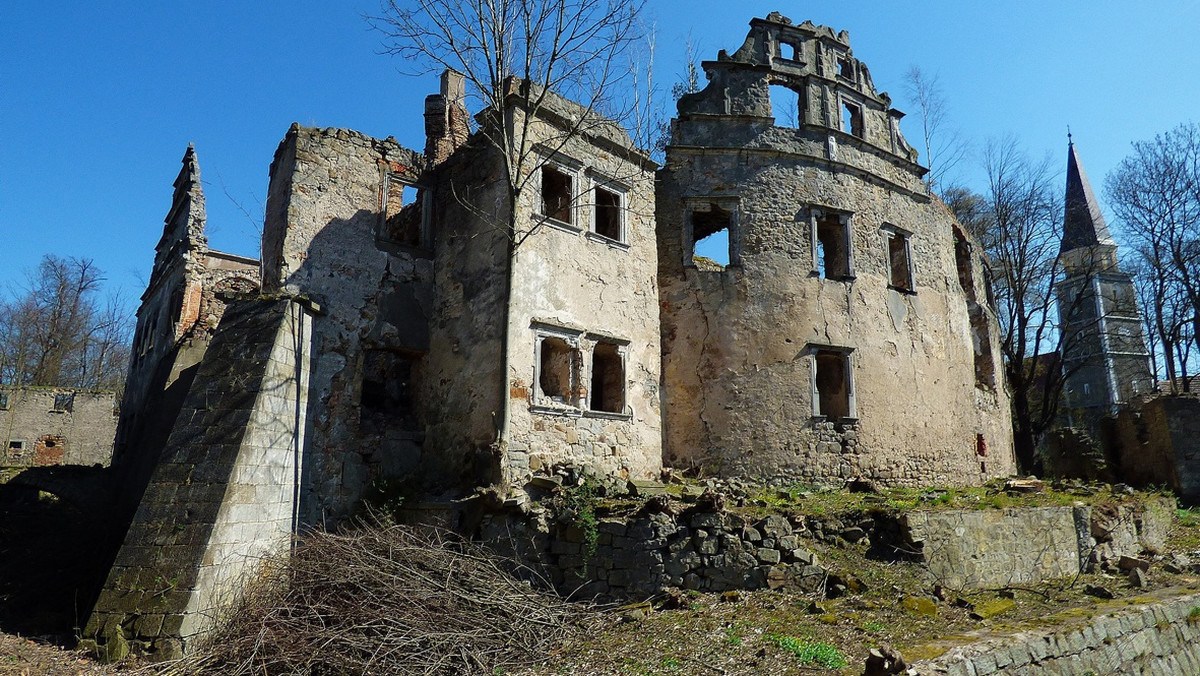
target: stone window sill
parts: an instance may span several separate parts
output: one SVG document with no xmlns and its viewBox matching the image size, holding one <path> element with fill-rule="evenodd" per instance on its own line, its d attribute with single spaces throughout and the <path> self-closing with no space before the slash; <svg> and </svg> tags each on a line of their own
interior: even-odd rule
<svg viewBox="0 0 1200 676">
<path fill-rule="evenodd" d="M 612 248 L 620 250 L 627 251 L 631 248 L 628 243 L 610 238 L 596 233 L 592 231 L 585 233 L 588 240 L 605 244 Z"/>
<path fill-rule="evenodd" d="M 588 410 L 583 412 L 583 417 L 616 420 L 632 420 L 632 413 L 619 413 Z"/>
<path fill-rule="evenodd" d="M 580 417 L 584 412 L 577 408 L 560 405 L 533 404 L 530 408 L 531 412 L 540 415 L 572 417 Z"/>
<path fill-rule="evenodd" d="M 536 217 L 542 225 L 545 225 L 555 229 L 573 234 L 581 233 L 583 229 L 566 222 L 543 215 L 537 215 Z"/>
</svg>

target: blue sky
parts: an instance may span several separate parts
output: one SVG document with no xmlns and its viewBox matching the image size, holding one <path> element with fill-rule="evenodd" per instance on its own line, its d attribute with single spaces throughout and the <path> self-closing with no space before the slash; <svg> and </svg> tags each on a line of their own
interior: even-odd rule
<svg viewBox="0 0 1200 676">
<path fill-rule="evenodd" d="M 436 76 L 410 77 L 398 73 L 398 61 L 378 54 L 379 40 L 361 16 L 378 10 L 377 0 L 162 3 L 62 1 L 55 3 L 9 3 L 0 22 L 0 124 L 0 284 L 18 284 L 44 253 L 93 258 L 109 274 L 110 286 L 136 298 L 144 287 L 183 152 L 190 141 L 196 145 L 207 197 L 210 244 L 218 249 L 255 257 L 272 153 L 290 124 L 346 127 L 422 148 L 422 98 L 436 88 Z M 912 64 L 938 76 L 955 126 L 979 146 L 989 137 L 1013 134 L 1035 158 L 1048 153 L 1065 168 L 1066 129 L 1069 124 L 1087 171 L 1098 191 L 1106 174 L 1128 153 L 1130 144 L 1200 116 L 1200 51 L 1195 43 L 1200 4 L 1191 1 L 1087 2 L 1071 0 L 1024 2 L 826 0 L 800 3 L 648 1 L 646 14 L 657 30 L 656 80 L 667 87 L 682 74 L 683 44 L 690 33 L 704 59 L 741 45 L 749 19 L 777 9 L 798 22 L 807 19 L 849 32 L 855 55 L 869 66 L 877 89 L 890 91 L 897 108 L 912 111 L 902 92 L 902 76 Z M 911 117 L 906 136 L 917 146 L 918 133 Z"/>
</svg>

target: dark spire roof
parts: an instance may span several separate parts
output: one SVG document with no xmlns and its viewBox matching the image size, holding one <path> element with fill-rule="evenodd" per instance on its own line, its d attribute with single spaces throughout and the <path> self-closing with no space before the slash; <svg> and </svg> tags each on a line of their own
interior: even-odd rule
<svg viewBox="0 0 1200 676">
<path fill-rule="evenodd" d="M 1065 252 L 1080 248 L 1094 246 L 1098 244 L 1115 245 L 1113 241 L 1087 177 L 1077 156 L 1073 142 L 1069 141 L 1064 223 L 1061 250 Z"/>
</svg>

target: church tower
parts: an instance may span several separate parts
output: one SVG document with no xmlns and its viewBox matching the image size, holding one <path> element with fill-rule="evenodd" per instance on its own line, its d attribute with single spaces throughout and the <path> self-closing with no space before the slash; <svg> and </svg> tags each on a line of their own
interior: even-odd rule
<svg viewBox="0 0 1200 676">
<path fill-rule="evenodd" d="M 1093 426 L 1102 417 L 1112 413 L 1138 395 L 1153 390 L 1154 383 L 1143 333 L 1143 325 L 1131 276 L 1119 267 L 1116 245 L 1108 229 L 1073 143 L 1069 141 L 1065 207 L 1061 253 L 1065 278 L 1055 286 L 1060 324 L 1065 335 L 1063 343 L 1063 367 L 1067 375 L 1064 390 L 1064 402 L 1069 425 Z"/>
</svg>

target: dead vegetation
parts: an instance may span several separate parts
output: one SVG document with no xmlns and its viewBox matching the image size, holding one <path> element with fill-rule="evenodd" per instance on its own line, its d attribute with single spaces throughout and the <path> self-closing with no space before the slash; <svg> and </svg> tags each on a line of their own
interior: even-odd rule
<svg viewBox="0 0 1200 676">
<path fill-rule="evenodd" d="M 372 523 L 343 534 L 311 533 L 298 544 L 289 562 L 274 562 L 269 573 L 261 578 L 205 648 L 186 660 L 154 669 L 157 674 L 395 674 L 399 675 L 504 673 L 536 661 L 561 644 L 580 618 L 584 607 L 566 603 L 544 587 L 536 573 L 446 532 Z"/>
</svg>

